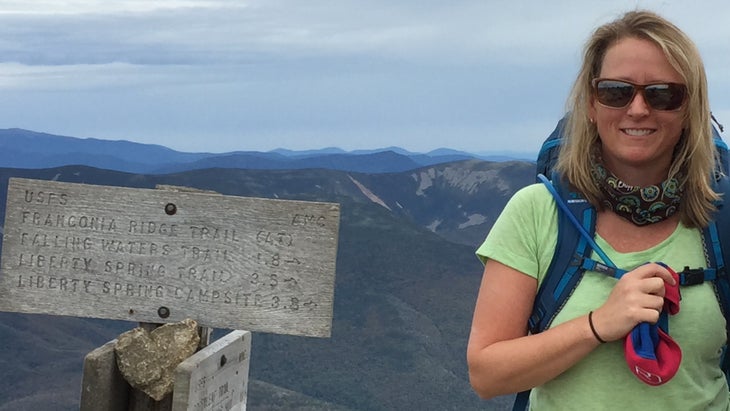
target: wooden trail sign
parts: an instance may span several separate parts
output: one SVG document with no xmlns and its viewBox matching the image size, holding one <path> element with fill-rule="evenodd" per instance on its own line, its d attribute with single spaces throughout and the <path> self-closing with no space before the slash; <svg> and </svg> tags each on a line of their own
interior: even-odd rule
<svg viewBox="0 0 730 411">
<path fill-rule="evenodd" d="M 172 402 L 172 411 L 242 411 L 246 409 L 249 366 L 251 347 L 251 333 L 247 331 L 236 330 L 216 341 L 179 364 L 175 373 L 175 381 Z"/>
<path fill-rule="evenodd" d="M 175 322 L 191 317 L 204 326 L 329 338 L 331 332 L 335 268 L 339 222 L 339 204 L 333 203 L 264 199 L 205 193 L 103 186 L 11 178 L 8 187 L 0 276 L 0 311 L 62 315 L 156 323 Z"/>
</svg>

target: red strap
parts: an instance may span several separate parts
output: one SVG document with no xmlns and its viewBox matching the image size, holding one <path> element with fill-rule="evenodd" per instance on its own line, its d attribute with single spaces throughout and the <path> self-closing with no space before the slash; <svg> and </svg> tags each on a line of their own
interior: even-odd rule
<svg viewBox="0 0 730 411">
<path fill-rule="evenodd" d="M 681 298 L 679 284 L 679 277 L 677 273 L 669 267 L 663 264 L 662 264 L 670 273 L 675 280 L 675 284 L 671 285 L 665 282 L 665 290 L 664 305 L 663 310 L 668 312 L 671 315 L 676 315 L 679 311 Z"/>
</svg>

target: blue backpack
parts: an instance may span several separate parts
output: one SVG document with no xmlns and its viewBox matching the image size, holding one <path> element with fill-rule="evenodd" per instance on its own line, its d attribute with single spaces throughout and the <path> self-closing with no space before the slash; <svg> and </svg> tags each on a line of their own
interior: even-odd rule
<svg viewBox="0 0 730 411">
<path fill-rule="evenodd" d="M 580 281 L 585 270 L 595 271 L 618 278 L 626 272 L 616 267 L 594 241 L 596 216 L 596 209 L 569 185 L 553 168 L 557 160 L 559 148 L 562 142 L 567 119 L 567 115 L 558 122 L 555 129 L 544 142 L 537 159 L 537 182 L 543 183 L 552 194 L 558 206 L 558 235 L 556 248 L 551 263 L 538 291 L 528 323 L 529 332 L 535 334 L 547 329 Z M 730 278 L 724 256 L 730 257 L 730 210 L 726 209 L 725 201 L 730 195 L 730 168 L 728 161 L 728 147 L 713 124 L 713 138 L 720 161 L 718 170 L 714 170 L 714 190 L 722 195 L 710 224 L 701 231 L 707 248 L 709 267 L 691 268 L 686 266 L 679 274 L 681 286 L 699 285 L 707 280 L 713 282 L 723 314 L 727 319 L 730 315 Z M 529 400 L 529 390 L 517 394 L 513 410 L 525 410 Z M 723 355 L 721 367 L 730 381 L 730 355 Z M 595 251 L 602 261 L 591 260 L 591 254 Z M 730 322 L 726 321 L 726 331 L 730 337 Z M 717 122 L 721 131 L 723 127 Z"/>
</svg>

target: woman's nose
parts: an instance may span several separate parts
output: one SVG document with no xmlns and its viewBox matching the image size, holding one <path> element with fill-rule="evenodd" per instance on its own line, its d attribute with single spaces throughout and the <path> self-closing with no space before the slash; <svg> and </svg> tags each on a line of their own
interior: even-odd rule
<svg viewBox="0 0 730 411">
<path fill-rule="evenodd" d="M 647 103 L 645 99 L 642 91 L 637 91 L 632 100 L 629 104 L 627 113 L 632 116 L 641 116 L 648 115 L 651 109 L 651 108 Z"/>
</svg>

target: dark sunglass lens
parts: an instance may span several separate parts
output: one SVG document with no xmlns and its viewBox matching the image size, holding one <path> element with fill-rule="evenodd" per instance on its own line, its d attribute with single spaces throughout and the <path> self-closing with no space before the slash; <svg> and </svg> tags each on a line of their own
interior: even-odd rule
<svg viewBox="0 0 730 411">
<path fill-rule="evenodd" d="M 601 80 L 596 85 L 596 99 L 602 104 L 611 107 L 619 108 L 627 105 L 634 96 L 635 90 L 634 86 L 630 84 L 618 81 L 606 80 Z"/>
<path fill-rule="evenodd" d="M 681 85 L 675 84 L 657 84 L 647 86 L 644 90 L 644 94 L 648 104 L 653 108 L 657 110 L 675 110 L 681 107 L 685 97 L 684 89 Z"/>
</svg>

